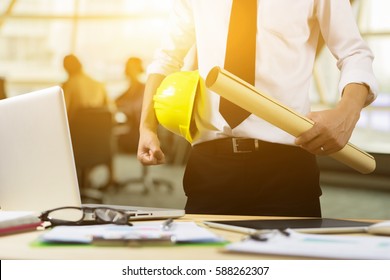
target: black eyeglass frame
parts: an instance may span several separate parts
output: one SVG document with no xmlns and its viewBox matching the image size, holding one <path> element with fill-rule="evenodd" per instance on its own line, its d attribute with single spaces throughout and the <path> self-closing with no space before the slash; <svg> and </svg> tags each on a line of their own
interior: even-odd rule
<svg viewBox="0 0 390 280">
<path fill-rule="evenodd" d="M 107 224 L 126 225 L 133 226 L 129 219 L 131 215 L 121 210 L 108 207 L 84 207 L 68 206 L 60 207 L 47 210 L 41 213 L 39 217 L 43 222 L 50 222 L 52 227 L 62 225 L 88 225 Z M 82 217 L 78 220 L 74 221 L 70 221 L 59 219 L 51 218 L 50 213 L 61 210 L 65 210 L 67 209 L 73 209 L 82 211 Z M 124 221 L 107 221 L 102 219 L 96 212 L 98 210 L 108 210 L 113 211 L 119 213 L 124 216 Z M 94 219 L 88 220 L 85 219 L 88 214 L 94 214 Z"/>
</svg>

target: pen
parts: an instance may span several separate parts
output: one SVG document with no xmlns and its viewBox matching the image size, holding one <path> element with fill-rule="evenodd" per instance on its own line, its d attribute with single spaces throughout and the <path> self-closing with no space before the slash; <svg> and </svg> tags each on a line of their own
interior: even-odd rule
<svg viewBox="0 0 390 280">
<path fill-rule="evenodd" d="M 278 233 L 286 237 L 288 237 L 290 236 L 290 232 L 289 232 L 285 229 L 276 229 L 278 230 L 267 231 L 269 230 L 265 231 L 260 230 L 253 233 L 248 236 L 249 238 L 250 239 L 258 241 L 267 241 L 271 238 L 275 236 L 275 234 L 279 234 Z"/>
<path fill-rule="evenodd" d="M 114 238 L 95 236 L 93 238 L 92 244 L 99 246 L 112 246 L 110 247 L 119 246 L 125 246 L 132 247 L 152 245 L 157 246 L 163 246 L 174 245 L 176 241 L 175 236 L 167 233 L 167 234 L 156 236 L 134 236 Z"/>
<path fill-rule="evenodd" d="M 166 231 L 172 228 L 173 222 L 173 218 L 170 218 L 166 220 L 162 223 L 162 230 Z"/>
</svg>

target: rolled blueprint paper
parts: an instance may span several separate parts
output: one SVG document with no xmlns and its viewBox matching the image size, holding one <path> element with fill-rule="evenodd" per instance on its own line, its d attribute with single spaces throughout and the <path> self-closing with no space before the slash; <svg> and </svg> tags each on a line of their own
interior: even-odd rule
<svg viewBox="0 0 390 280">
<path fill-rule="evenodd" d="M 255 115 L 274 125 L 288 133 L 296 137 L 311 128 L 314 124 L 314 122 L 283 105 L 278 101 L 267 95 L 261 92 L 253 86 L 227 71 L 218 67 L 214 67 L 208 74 L 206 80 L 206 86 L 210 89 L 226 99 Z M 364 174 L 368 174 L 375 170 L 376 165 L 375 158 L 371 155 L 363 151 L 349 142 L 344 148 L 339 151 L 329 155 L 329 156 L 346 165 Z"/>
</svg>

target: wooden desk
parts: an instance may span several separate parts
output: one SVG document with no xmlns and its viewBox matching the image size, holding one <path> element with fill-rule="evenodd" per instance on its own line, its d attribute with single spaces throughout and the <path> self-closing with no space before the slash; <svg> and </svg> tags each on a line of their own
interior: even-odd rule
<svg viewBox="0 0 390 280">
<path fill-rule="evenodd" d="M 36 231 L 0 237 L 0 259 L 34 259 L 45 260 L 52 259 L 56 260 L 75 259 L 84 259 L 93 260 L 97 259 L 124 260 L 134 259 L 139 260 L 170 260 L 174 259 L 179 260 L 226 260 L 265 259 L 270 260 L 285 259 L 305 259 L 307 258 L 266 255 L 257 255 L 233 253 L 224 251 L 223 246 L 209 245 L 180 245 L 169 247 L 160 247 L 156 246 L 142 247 L 101 247 L 82 245 L 70 245 L 36 246 L 34 243 L 42 233 L 42 231 Z M 205 215 L 186 215 L 178 220 L 181 221 L 194 221 L 203 227 L 202 221 L 212 220 L 253 219 L 257 217 L 249 216 L 227 216 Z M 232 242 L 240 240 L 244 235 L 240 233 L 208 228 L 212 231 Z"/>
</svg>

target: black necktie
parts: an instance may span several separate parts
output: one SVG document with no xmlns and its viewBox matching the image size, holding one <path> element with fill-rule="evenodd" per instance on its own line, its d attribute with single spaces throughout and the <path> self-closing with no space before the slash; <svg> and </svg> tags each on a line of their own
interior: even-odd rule
<svg viewBox="0 0 390 280">
<path fill-rule="evenodd" d="M 255 76 L 256 44 L 257 18 L 257 0 L 233 0 L 228 35 L 224 68 L 254 86 Z M 220 112 L 231 128 L 236 127 L 251 114 L 240 107 L 221 97 L 219 109 Z"/>
</svg>

